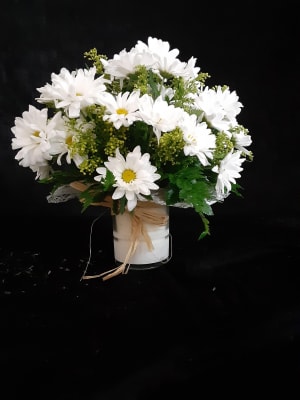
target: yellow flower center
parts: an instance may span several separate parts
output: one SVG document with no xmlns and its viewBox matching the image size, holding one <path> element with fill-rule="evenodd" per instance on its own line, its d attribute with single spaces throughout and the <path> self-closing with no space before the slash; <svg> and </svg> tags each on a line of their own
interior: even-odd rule
<svg viewBox="0 0 300 400">
<path fill-rule="evenodd" d="M 66 145 L 70 146 L 72 143 L 72 135 L 71 135 L 67 137 L 66 138 L 65 142 L 66 144 Z"/>
<path fill-rule="evenodd" d="M 131 182 L 136 178 L 136 174 L 133 170 L 129 169 L 125 169 L 122 174 L 122 178 L 126 183 L 130 183 Z"/>
<path fill-rule="evenodd" d="M 128 113 L 128 111 L 124 108 L 120 108 L 116 110 L 116 113 L 120 115 L 122 114 L 127 115 Z"/>
<path fill-rule="evenodd" d="M 40 131 L 35 131 L 35 133 L 34 131 L 32 135 L 36 137 L 39 137 L 40 135 Z"/>
</svg>

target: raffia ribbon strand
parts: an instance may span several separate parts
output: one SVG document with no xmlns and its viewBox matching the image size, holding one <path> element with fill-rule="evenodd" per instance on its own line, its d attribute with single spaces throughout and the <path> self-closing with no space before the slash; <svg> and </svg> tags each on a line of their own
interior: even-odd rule
<svg viewBox="0 0 300 400">
<path fill-rule="evenodd" d="M 130 213 L 131 219 L 131 228 L 130 245 L 123 263 L 117 267 L 97 275 L 83 275 L 82 279 L 88 279 L 101 278 L 105 281 L 120 274 L 127 274 L 130 265 L 129 263 L 130 259 L 135 252 L 141 237 L 143 237 L 149 250 L 152 251 L 154 247 L 150 237 L 144 225 L 145 223 L 160 226 L 165 226 L 168 220 L 168 215 L 163 215 L 153 210 L 161 206 L 157 204 L 149 201 L 138 201 L 133 213 Z M 111 211 L 113 203 L 111 197 L 107 196 L 102 202 L 92 203 L 92 205 L 110 207 Z M 80 191 L 86 190 L 89 187 L 81 182 L 72 182 L 70 186 Z M 148 208 L 151 207 L 151 210 Z"/>
</svg>

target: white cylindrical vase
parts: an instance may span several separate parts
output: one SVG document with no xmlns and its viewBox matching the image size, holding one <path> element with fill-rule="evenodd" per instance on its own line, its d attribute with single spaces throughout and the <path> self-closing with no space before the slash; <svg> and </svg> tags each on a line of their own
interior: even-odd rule
<svg viewBox="0 0 300 400">
<path fill-rule="evenodd" d="M 147 203 L 147 206 L 140 204 L 141 208 L 137 207 L 131 213 L 127 211 L 113 215 L 113 226 L 114 254 L 115 260 L 118 265 L 125 263 L 132 269 L 150 269 L 159 267 L 169 261 L 170 245 L 169 222 L 169 207 L 165 205 Z"/>
</svg>

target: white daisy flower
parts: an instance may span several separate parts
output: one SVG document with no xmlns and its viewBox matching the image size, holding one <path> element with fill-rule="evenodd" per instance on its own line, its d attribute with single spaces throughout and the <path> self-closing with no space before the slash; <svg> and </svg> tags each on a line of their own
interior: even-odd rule
<svg viewBox="0 0 300 400">
<path fill-rule="evenodd" d="M 215 128 L 221 131 L 228 132 L 230 128 L 237 126 L 236 116 L 240 113 L 242 105 L 239 101 L 235 91 L 231 93 L 227 87 L 224 91 L 219 85 L 216 90 L 205 87 L 206 88 L 197 95 L 194 99 L 196 107 L 204 112 L 205 119 L 209 123 Z"/>
<path fill-rule="evenodd" d="M 103 64 L 106 74 L 111 75 L 112 78 L 124 79 L 130 74 L 134 73 L 137 66 L 143 65 L 149 68 L 154 65 L 155 61 L 151 53 L 141 52 L 133 48 L 128 53 L 125 48 L 119 54 L 115 54 L 111 60 L 100 59 Z"/>
<path fill-rule="evenodd" d="M 183 109 L 177 108 L 172 105 L 169 105 L 160 95 L 155 101 L 151 96 L 147 95 L 143 95 L 139 101 L 139 109 L 138 114 L 139 118 L 152 127 L 159 142 L 162 132 L 168 132 L 175 129 L 179 122 L 182 118 L 184 112 Z"/>
<path fill-rule="evenodd" d="M 42 164 L 41 162 L 41 164 L 37 164 L 30 166 L 30 169 L 36 174 L 35 179 L 38 180 L 45 179 L 49 178 L 49 177 L 51 173 L 51 168 L 49 164 L 47 163 Z M 24 166 L 23 165 L 21 160 L 20 165 Z"/>
<path fill-rule="evenodd" d="M 232 149 L 219 164 L 221 165 L 212 167 L 212 171 L 218 173 L 217 183 L 215 188 L 216 190 L 217 199 L 220 200 L 227 196 L 225 195 L 231 191 L 231 184 L 236 182 L 236 178 L 239 178 L 241 176 L 240 173 L 243 169 L 241 165 L 246 159 L 241 157 L 241 151 L 235 151 L 234 153 Z"/>
<path fill-rule="evenodd" d="M 169 42 L 160 39 L 149 37 L 148 40 L 148 45 L 141 41 L 138 41 L 135 47 L 137 50 L 151 53 L 156 61 L 155 65 L 153 67 L 154 71 L 168 73 L 174 76 L 178 77 L 180 76 L 186 79 L 192 78 L 196 78 L 200 70 L 200 67 L 195 67 L 196 59 L 192 57 L 188 62 L 189 63 L 181 62 L 177 57 L 179 54 L 179 50 L 175 48 L 170 51 L 170 46 Z"/>
<path fill-rule="evenodd" d="M 22 117 L 17 117 L 15 120 L 15 126 L 10 129 L 14 135 L 12 142 L 12 150 L 20 149 L 16 154 L 15 159 L 20 161 L 20 165 L 27 167 L 44 166 L 52 159 L 51 148 L 51 137 L 58 135 L 64 130 L 64 122 L 60 112 L 58 112 L 50 119 L 48 119 L 48 109 L 46 108 L 40 110 L 35 107 L 30 105 L 28 111 L 23 112 Z"/>
<path fill-rule="evenodd" d="M 105 167 L 98 167 L 97 169 L 96 167 L 96 172 L 100 175 L 96 175 L 94 178 L 95 181 L 100 182 L 106 178 L 107 170 Z"/>
<path fill-rule="evenodd" d="M 106 108 L 103 118 L 104 121 L 108 120 L 108 121 L 112 122 L 115 128 L 118 129 L 122 126 L 128 127 L 134 123 L 138 118 L 137 110 L 139 106 L 138 102 L 139 98 L 139 91 L 134 91 L 132 92 L 118 93 L 118 95 L 114 96 L 108 93 L 103 101 L 103 104 Z"/>
<path fill-rule="evenodd" d="M 183 122 L 179 125 L 183 132 L 183 138 L 185 142 L 184 151 L 185 156 L 197 156 L 199 160 L 202 165 L 206 166 L 210 164 L 208 160 L 213 158 L 213 151 L 216 146 L 216 137 L 212 133 L 205 122 L 197 123 L 197 118 L 195 114 L 192 115 L 186 114 L 186 118 L 184 118 Z"/>
<path fill-rule="evenodd" d="M 54 102 L 55 107 L 59 109 L 64 109 L 70 118 L 78 118 L 81 110 L 88 106 L 95 104 L 101 104 L 102 98 L 106 88 L 105 83 L 110 82 L 102 77 L 95 78 L 96 68 L 93 67 L 89 69 L 80 69 L 70 72 L 65 68 L 61 69 L 59 74 L 52 73 L 51 76 L 52 84 L 47 84 L 43 87 L 37 89 L 42 95 L 36 99 L 39 103 L 49 103 Z"/>
<path fill-rule="evenodd" d="M 68 127 L 63 131 L 59 131 L 55 136 L 53 134 L 51 137 L 51 154 L 57 156 L 57 164 L 62 166 L 62 157 L 65 156 L 66 161 L 69 165 L 73 161 L 78 168 L 82 162 L 88 158 L 87 154 L 84 156 L 77 153 L 74 154 L 71 145 L 76 141 L 78 141 L 78 136 L 77 131 L 80 130 L 80 132 L 92 132 L 92 128 L 94 128 L 94 124 L 91 122 L 85 122 L 82 118 L 77 119 L 73 131 Z M 66 127 L 68 125 L 66 122 Z"/>
<path fill-rule="evenodd" d="M 133 151 L 128 153 L 125 159 L 117 148 L 116 152 L 116 157 L 108 157 L 108 161 L 104 163 L 107 169 L 111 171 L 115 177 L 116 183 L 112 186 L 116 187 L 111 199 L 117 200 L 125 196 L 127 200 L 127 206 L 129 211 L 132 211 L 136 206 L 139 195 L 150 195 L 152 190 L 156 190 L 160 187 L 153 182 L 160 178 L 160 175 L 156 173 L 157 168 L 150 163 L 150 155 L 147 153 L 141 154 L 140 146 L 136 146 Z M 97 172 L 103 172 L 102 170 Z"/>
<path fill-rule="evenodd" d="M 138 40 L 135 49 L 140 52 L 147 52 L 151 54 L 153 54 L 157 56 L 164 57 L 166 56 L 170 58 L 175 59 L 179 54 L 179 50 L 175 48 L 171 50 L 170 51 L 170 46 L 169 42 L 159 39 L 151 37 L 148 37 L 147 44 L 140 40 Z"/>
<path fill-rule="evenodd" d="M 157 71 L 161 73 L 167 73 L 172 75 L 176 77 L 183 77 L 185 80 L 196 77 L 198 72 L 199 72 L 199 68 L 194 68 L 195 63 L 197 59 L 191 59 L 190 58 L 189 63 L 182 62 L 177 59 L 173 59 L 169 57 L 158 58 L 157 56 Z"/>
<path fill-rule="evenodd" d="M 163 85 L 158 85 L 158 89 L 161 97 L 163 98 L 161 99 L 168 101 L 166 100 L 172 101 L 172 100 L 174 97 L 175 92 L 172 88 L 168 87 L 166 87 Z"/>
<path fill-rule="evenodd" d="M 250 135 L 248 134 L 246 134 L 242 131 L 238 132 L 240 133 L 234 132 L 233 131 L 232 135 L 234 139 L 234 144 L 235 148 L 241 151 L 247 155 L 250 155 L 251 153 L 250 151 L 245 148 L 249 146 L 252 144 L 252 139 Z"/>
</svg>

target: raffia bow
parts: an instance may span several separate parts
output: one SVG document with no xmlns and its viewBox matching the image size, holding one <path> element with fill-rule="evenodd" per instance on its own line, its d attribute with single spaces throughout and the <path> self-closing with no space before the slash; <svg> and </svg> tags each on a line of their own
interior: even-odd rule
<svg viewBox="0 0 300 400">
<path fill-rule="evenodd" d="M 161 205 L 148 201 L 138 201 L 134 211 L 129 214 L 131 218 L 131 226 L 130 245 L 123 263 L 119 266 L 97 275 L 89 275 L 83 274 L 82 279 L 88 279 L 101 278 L 105 281 L 120 274 L 127 274 L 130 264 L 130 259 L 135 252 L 141 237 L 146 243 L 149 251 L 152 251 L 154 247 L 150 237 L 144 224 L 150 224 L 158 226 L 165 226 L 168 221 L 168 215 L 163 215 L 155 210 L 155 208 L 159 208 Z M 111 197 L 107 196 L 103 201 L 93 203 L 91 205 L 108 207 L 112 210 L 113 202 Z M 89 187 L 81 182 L 76 181 L 71 183 L 70 186 L 82 192 Z"/>
</svg>

